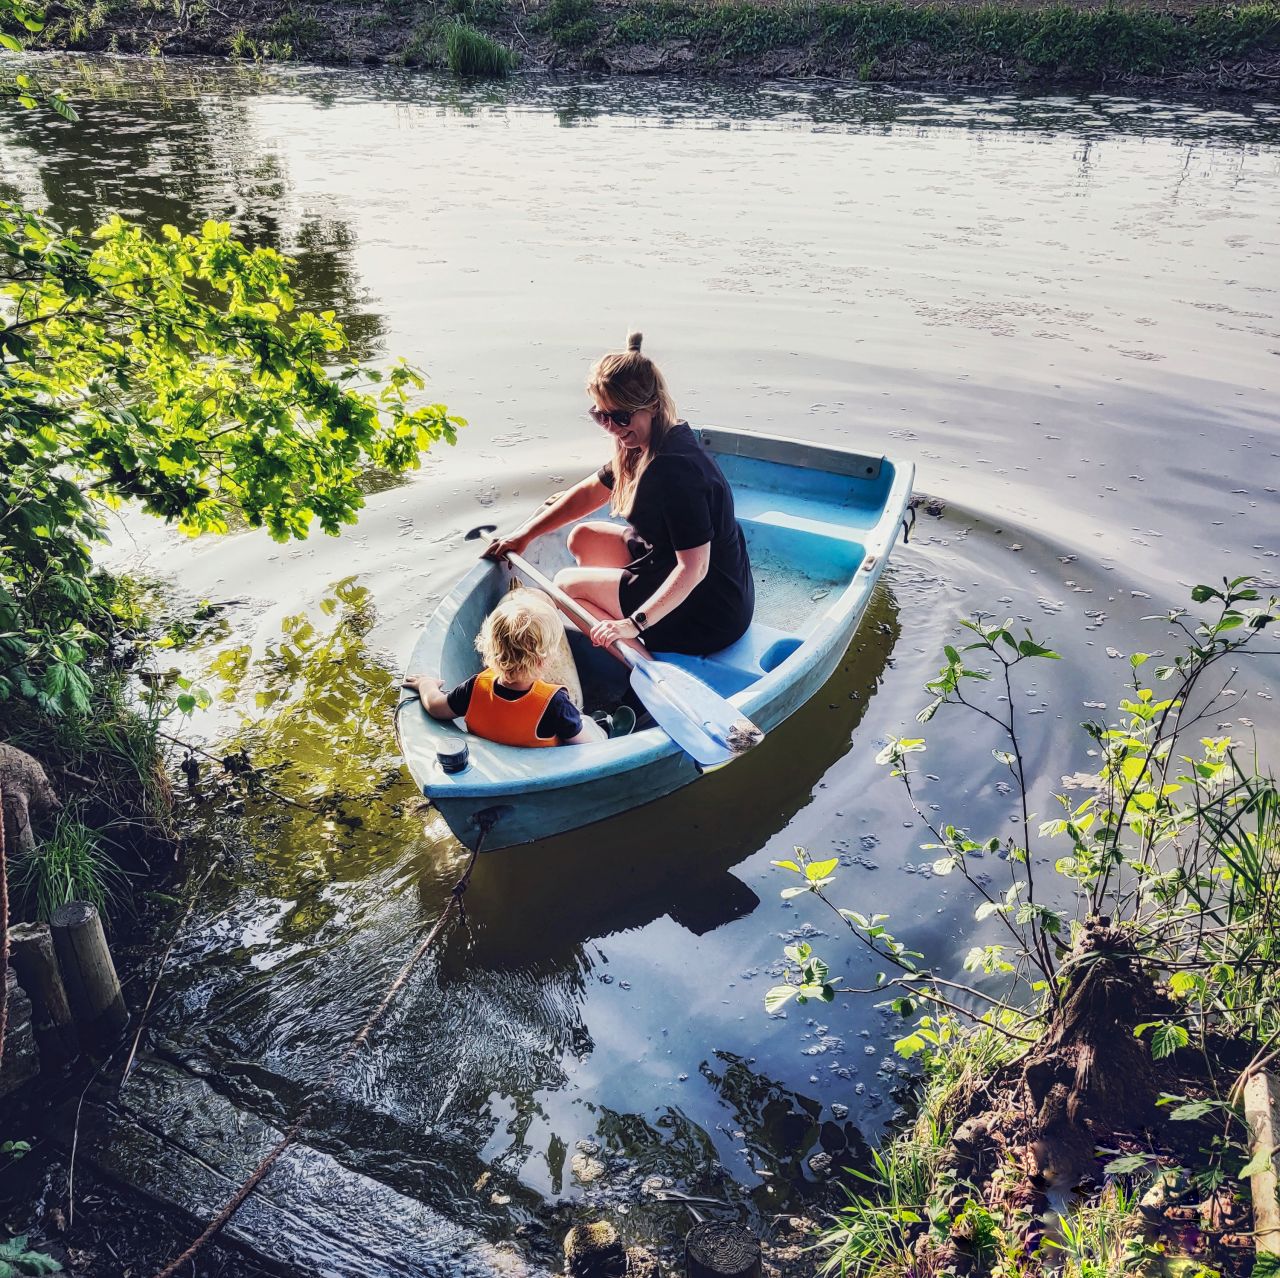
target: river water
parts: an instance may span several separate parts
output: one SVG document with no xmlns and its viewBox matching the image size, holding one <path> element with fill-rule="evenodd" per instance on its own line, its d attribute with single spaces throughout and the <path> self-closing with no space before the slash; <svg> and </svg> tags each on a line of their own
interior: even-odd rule
<svg viewBox="0 0 1280 1278">
<path fill-rule="evenodd" d="M 874 755 L 887 737 L 907 731 L 959 617 L 979 609 L 1019 618 L 1064 655 L 1016 694 L 1041 812 L 1061 777 L 1090 763 L 1079 721 L 1114 708 L 1130 650 L 1172 650 L 1168 625 L 1142 619 L 1186 602 L 1191 583 L 1250 572 L 1275 585 L 1280 544 L 1280 107 L 1108 97 L 931 94 L 846 85 L 540 81 L 471 87 L 428 76 L 93 59 L 61 65 L 83 104 L 79 126 L 0 116 L 0 184 L 83 226 L 115 209 L 153 225 L 215 217 L 294 256 L 305 304 L 336 309 L 368 359 L 400 354 L 429 370 L 431 393 L 471 421 L 455 449 L 440 448 L 404 483 L 374 484 L 358 528 L 283 549 L 250 533 L 191 543 L 139 518 L 121 520 L 110 561 L 222 606 L 179 658 L 216 696 L 191 733 L 244 743 L 288 792 L 328 801 L 323 819 L 252 805 L 172 960 L 156 1020 L 156 1049 L 248 1109 L 279 1123 L 326 1068 L 446 899 L 461 852 L 402 775 L 390 727 L 397 677 L 421 621 L 470 563 L 469 526 L 509 523 L 604 457 L 601 435 L 583 414 L 586 365 L 639 326 L 686 416 L 912 459 L 927 502 L 910 544 L 900 545 L 854 646 L 827 688 L 747 759 L 662 803 L 567 839 L 481 859 L 468 898 L 468 924 L 422 966 L 307 1138 L 334 1158 L 488 1238 L 545 1253 L 548 1202 L 607 1216 L 636 1238 L 683 1229 L 687 1208 L 656 1203 L 644 1180 L 727 1202 L 761 1224 L 814 1198 L 813 1152 L 875 1137 L 895 1111 L 894 1025 L 867 998 L 766 1018 L 761 1004 L 788 939 L 807 935 L 838 973 L 867 984 L 874 968 L 811 904 L 780 901 L 786 877 L 769 863 L 798 845 L 842 858 L 836 895 L 853 908 L 886 912 L 914 947 L 955 962 L 981 933 L 965 895 L 929 872 L 924 833 Z M 944 715 L 930 723 L 922 796 L 940 815 L 986 834 L 1008 829 L 1012 800 L 982 729 Z M 1220 720 L 1232 733 L 1275 743 L 1274 661 L 1241 674 Z"/>
</svg>

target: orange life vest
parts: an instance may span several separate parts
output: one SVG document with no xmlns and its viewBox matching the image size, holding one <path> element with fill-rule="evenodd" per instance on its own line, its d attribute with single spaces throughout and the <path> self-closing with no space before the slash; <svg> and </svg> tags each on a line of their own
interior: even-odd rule
<svg viewBox="0 0 1280 1278">
<path fill-rule="evenodd" d="M 526 747 L 556 746 L 560 743 L 556 737 L 545 738 L 537 735 L 538 725 L 546 708 L 561 686 L 536 679 L 531 688 L 515 701 L 505 700 L 496 693 L 494 686 L 497 677 L 494 671 L 487 669 L 476 678 L 465 715 L 467 726 L 474 734 L 502 744 Z"/>
</svg>

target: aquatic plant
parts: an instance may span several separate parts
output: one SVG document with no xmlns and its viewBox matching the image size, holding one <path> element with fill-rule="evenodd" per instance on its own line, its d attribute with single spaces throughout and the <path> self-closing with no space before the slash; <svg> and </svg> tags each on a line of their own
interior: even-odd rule
<svg viewBox="0 0 1280 1278">
<path fill-rule="evenodd" d="M 461 22 L 449 24 L 445 39 L 446 60 L 450 70 L 459 76 L 504 78 L 515 66 L 515 55 L 490 37 Z"/>
<path fill-rule="evenodd" d="M 884 966 L 875 987 L 910 1025 L 895 1046 L 902 1055 L 924 1060 L 926 1089 L 944 1093 L 948 1145 L 925 1209 L 912 1219 L 892 1205 L 898 1163 L 913 1156 L 918 1135 L 885 1153 L 878 1198 L 856 1199 L 827 1240 L 840 1273 L 883 1267 L 905 1274 L 904 1247 L 946 1268 L 960 1251 L 983 1272 L 994 1267 L 998 1240 L 982 1213 L 994 1211 L 1001 1234 L 1026 1250 L 1032 1197 L 1051 1183 L 1069 1187 L 1098 1173 L 1095 1146 L 1138 1128 L 1166 1131 L 1166 1121 L 1206 1124 L 1193 1155 L 1185 1133 L 1176 1139 L 1204 1193 L 1249 1174 L 1247 1151 L 1231 1129 L 1242 1080 L 1265 1061 L 1280 1032 L 1280 790 L 1231 737 L 1201 733 L 1230 694 L 1235 665 L 1214 694 L 1202 690 L 1208 672 L 1246 656 L 1260 633 L 1280 618 L 1280 603 L 1241 578 L 1194 588 L 1192 602 L 1217 608 L 1200 622 L 1178 608 L 1163 618 L 1187 647 L 1145 682 L 1150 653 L 1133 653 L 1117 720 L 1084 725 L 1101 763 L 1095 773 L 1067 778 L 1058 818 L 1033 823 L 1024 723 L 1018 716 L 1014 671 L 1024 663 L 1059 660 L 1046 643 L 982 615 L 961 622 L 968 643 L 950 646 L 918 720 L 925 724 L 943 709 L 974 715 L 997 733 L 993 759 L 1006 772 L 1018 810 L 1017 835 L 982 837 L 940 820 L 917 797 L 911 758 L 927 748 L 923 737 L 894 738 L 878 757 L 900 781 L 917 820 L 932 832 L 933 873 L 959 877 L 974 896 L 976 921 L 991 920 L 999 935 L 971 948 L 963 964 L 970 980 L 954 980 L 889 931 L 889 916 L 840 908 L 829 896 L 839 861 L 797 854 L 776 864 L 802 881 L 783 896 L 815 895 Z M 847 992 L 806 944 L 788 949 L 792 972 L 765 997 L 770 1009 Z M 1003 1039 L 1005 1058 L 986 1061 L 979 1080 L 953 1088 L 945 1064 L 975 1036 Z M 1109 1216 L 1099 1208 L 1096 1220 L 1075 1219 L 1059 1232 L 1077 1243 L 1078 1273 L 1102 1272 L 1086 1250 L 1112 1247 L 1101 1235 Z M 1112 1177 L 1152 1171 L 1159 1159 L 1124 1154 L 1105 1165 Z M 979 867 L 996 854 L 1009 866 L 1009 887 L 997 889 Z M 1219 1048 L 1228 1041 L 1253 1054 L 1244 1071 Z M 1001 1160 L 1016 1156 L 1016 1179 L 1001 1181 Z M 1180 1091 L 1191 1084 L 1208 1095 L 1190 1102 Z M 1046 882 L 1035 869 L 1047 859 L 1055 870 Z M 1045 857 L 1055 839 L 1066 845 L 1056 857 Z"/>
</svg>

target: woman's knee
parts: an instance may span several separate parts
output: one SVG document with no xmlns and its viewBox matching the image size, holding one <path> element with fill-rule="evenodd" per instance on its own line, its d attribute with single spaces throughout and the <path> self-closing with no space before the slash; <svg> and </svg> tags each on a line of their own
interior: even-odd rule
<svg viewBox="0 0 1280 1278">
<path fill-rule="evenodd" d="M 612 567 L 624 565 L 629 559 L 625 541 L 625 528 L 602 521 L 592 521 L 575 525 L 568 534 L 567 547 L 579 564 L 599 565 Z"/>
</svg>

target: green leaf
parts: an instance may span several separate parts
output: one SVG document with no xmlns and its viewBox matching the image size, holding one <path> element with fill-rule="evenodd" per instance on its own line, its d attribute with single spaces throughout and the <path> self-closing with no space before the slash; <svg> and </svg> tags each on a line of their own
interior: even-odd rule
<svg viewBox="0 0 1280 1278">
<path fill-rule="evenodd" d="M 775 1013 L 780 1009 L 793 997 L 798 993 L 798 987 L 788 984 L 773 987 L 765 993 L 764 1002 L 766 1013 L 771 1014 Z"/>
<path fill-rule="evenodd" d="M 805 869 L 806 877 L 812 882 L 816 880 L 828 878 L 840 863 L 837 857 L 819 862 L 811 862 Z"/>
<path fill-rule="evenodd" d="M 1239 1179 L 1243 1180 L 1272 1170 L 1274 1150 L 1269 1148 L 1257 1151 L 1239 1173 Z"/>
<path fill-rule="evenodd" d="M 46 1254 L 28 1250 L 28 1235 L 20 1235 L 0 1244 L 0 1278 L 20 1278 L 24 1275 L 43 1275 L 63 1272 L 61 1264 Z"/>
<path fill-rule="evenodd" d="M 23 47 L 20 41 L 14 37 L 0 31 L 0 46 L 12 52 L 21 52 Z"/>
<path fill-rule="evenodd" d="M 775 860 L 770 863 L 774 866 L 792 871 L 796 873 L 803 873 L 801 866 L 794 861 L 788 860 Z"/>
<path fill-rule="evenodd" d="M 1214 1102 L 1196 1101 L 1182 1104 L 1177 1106 L 1171 1110 L 1169 1116 L 1172 1121 L 1196 1121 L 1219 1107 Z"/>
<path fill-rule="evenodd" d="M 1173 1023 L 1165 1022 L 1157 1025 L 1152 1033 L 1151 1049 L 1153 1058 L 1162 1059 L 1170 1055 L 1175 1051 L 1188 1045 L 1190 1037 L 1185 1027 Z"/>
<path fill-rule="evenodd" d="M 1213 598 L 1222 599 L 1223 597 L 1220 592 L 1206 585 L 1200 584 L 1192 588 L 1191 597 L 1194 602 L 1199 603 L 1203 603 Z"/>
<path fill-rule="evenodd" d="M 1149 1167 L 1154 1160 L 1154 1156 L 1145 1154 L 1131 1154 L 1115 1158 L 1105 1164 L 1103 1170 L 1106 1175 L 1127 1175 L 1143 1171 Z"/>
</svg>

